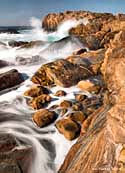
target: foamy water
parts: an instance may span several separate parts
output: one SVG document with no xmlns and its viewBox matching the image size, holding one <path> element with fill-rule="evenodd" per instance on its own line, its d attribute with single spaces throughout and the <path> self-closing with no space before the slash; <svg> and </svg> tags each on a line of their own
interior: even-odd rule
<svg viewBox="0 0 125 173">
<path fill-rule="evenodd" d="M 6 44 L 6 46 L 0 46 L 0 59 L 7 61 L 12 65 L 0 69 L 0 73 L 4 72 L 13 68 L 16 68 L 20 72 L 25 74 L 29 77 L 26 81 L 22 83 L 20 87 L 11 91 L 0 94 L 0 131 L 10 133 L 19 138 L 25 142 L 29 145 L 33 147 L 33 160 L 28 173 L 56 173 L 63 161 L 68 151 L 75 141 L 69 141 L 64 138 L 57 130 L 54 125 L 54 123 L 47 127 L 41 129 L 37 127 L 32 121 L 32 115 L 34 110 L 27 106 L 25 98 L 23 96 L 24 91 L 29 88 L 33 84 L 30 80 L 31 77 L 39 67 L 43 64 L 51 61 L 58 58 L 64 58 L 69 55 L 74 51 L 82 47 L 81 43 L 76 40 L 70 40 L 59 43 L 53 42 L 68 36 L 68 30 L 73 27 L 81 23 L 87 23 L 87 20 L 81 21 L 68 21 L 60 25 L 56 32 L 49 34 L 42 30 L 40 26 L 41 21 L 37 19 L 32 18 L 31 21 L 33 28 L 35 29 L 27 31 L 23 31 L 19 34 L 0 34 L 0 41 Z M 45 41 L 45 45 L 35 47 L 30 49 L 25 49 L 13 48 L 8 46 L 8 42 L 12 40 L 19 41 L 33 41 L 40 40 Z M 66 88 L 64 89 L 67 93 L 67 96 L 53 102 L 47 107 L 49 107 L 55 104 L 59 104 L 63 99 L 74 99 L 74 95 L 76 92 L 80 92 L 78 88 L 74 87 L 70 88 Z M 33 59 L 33 63 L 27 62 L 23 65 L 20 65 L 18 61 L 16 61 L 18 57 Z M 52 96 L 58 90 L 64 88 L 56 87 L 52 89 Z M 61 44 L 61 48 L 62 49 L 58 48 L 58 44 Z"/>
</svg>

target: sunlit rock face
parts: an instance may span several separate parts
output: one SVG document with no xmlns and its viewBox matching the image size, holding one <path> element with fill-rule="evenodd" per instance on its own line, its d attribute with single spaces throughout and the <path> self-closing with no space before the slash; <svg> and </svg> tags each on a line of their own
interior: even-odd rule
<svg viewBox="0 0 125 173">
<path fill-rule="evenodd" d="M 115 173 L 119 171 L 124 172 L 125 168 L 124 165 L 125 161 L 124 157 L 125 135 L 125 108 L 124 104 L 125 92 L 125 61 L 125 31 L 121 31 L 116 35 L 114 39 L 110 44 L 108 49 L 106 52 L 104 62 L 101 69 L 106 83 L 109 91 L 108 102 L 105 102 L 103 107 L 98 110 L 90 116 L 89 126 L 86 133 L 82 135 L 79 138 L 77 142 L 70 150 L 62 166 L 59 171 L 61 173 L 70 173 L 74 172 L 85 173 L 83 172 L 92 173 L 98 172 L 109 173 Z M 85 126 L 83 126 L 83 132 Z"/>
<path fill-rule="evenodd" d="M 111 18 L 109 17 L 113 18 L 113 15 L 109 13 L 102 14 L 100 13 L 94 13 L 86 11 L 66 11 L 62 13 L 51 13 L 44 17 L 44 18 L 42 22 L 42 27 L 47 31 L 55 31 L 57 29 L 58 25 L 67 20 L 72 20 L 70 19 L 79 20 L 85 18 L 89 19 L 90 21 L 97 18 L 98 20 L 98 17 L 101 22 L 100 18 L 101 19 L 104 19 L 102 20 L 106 19 Z"/>
<path fill-rule="evenodd" d="M 59 85 L 65 87 L 69 87 L 75 85 L 79 81 L 86 78 L 92 74 L 90 71 L 85 68 L 83 68 L 75 64 L 75 65 L 66 60 L 61 59 L 50 63 L 43 65 L 35 74 L 32 78 L 32 81 L 37 84 L 39 84 L 45 86 L 49 86 L 53 84 Z"/>
<path fill-rule="evenodd" d="M 80 22 L 80 23 L 69 30 L 69 34 L 78 37 L 84 45 L 85 46 L 92 50 L 98 50 L 96 49 L 107 47 L 110 40 L 114 38 L 115 34 L 117 34 L 120 30 L 124 30 L 125 29 L 125 25 L 124 14 L 119 14 L 115 16 L 109 13 L 96 13 L 81 11 L 67 11 L 63 13 L 54 13 L 46 15 L 42 22 L 42 27 L 47 31 L 56 31 L 59 26 L 59 25 L 65 21 L 70 20 L 74 20 L 78 21 L 83 20 L 83 22 Z"/>
</svg>

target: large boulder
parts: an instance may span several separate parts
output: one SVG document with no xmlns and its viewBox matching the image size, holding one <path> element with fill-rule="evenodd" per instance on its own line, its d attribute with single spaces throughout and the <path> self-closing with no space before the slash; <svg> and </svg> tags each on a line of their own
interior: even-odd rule
<svg viewBox="0 0 125 173">
<path fill-rule="evenodd" d="M 95 93 L 99 91 L 100 87 L 101 86 L 96 85 L 92 82 L 88 80 L 87 81 L 83 80 L 85 81 L 80 81 L 77 85 L 81 90 L 90 92 L 94 93 L 93 92 Z"/>
<path fill-rule="evenodd" d="M 64 118 L 64 119 L 59 120 L 56 122 L 56 126 L 59 132 L 64 135 L 66 139 L 71 140 L 75 139 L 79 133 L 80 131 L 79 125 L 75 122 L 68 118 Z"/>
<path fill-rule="evenodd" d="M 75 122 L 78 123 L 82 124 L 83 122 L 86 118 L 86 117 L 82 111 L 78 111 L 71 113 L 67 115 L 69 119 L 70 119 Z"/>
<path fill-rule="evenodd" d="M 33 120 L 36 124 L 37 126 L 41 128 L 46 126 L 54 122 L 55 119 L 56 121 L 57 115 L 54 111 L 50 111 L 46 109 L 42 109 L 40 110 L 33 115 Z"/>
<path fill-rule="evenodd" d="M 0 74 L 0 91 L 6 89 L 11 88 L 9 87 L 13 87 L 20 84 L 24 81 L 23 76 L 20 74 L 22 73 L 20 73 L 15 69 L 8 71 L 4 73 Z"/>
<path fill-rule="evenodd" d="M 59 85 L 65 87 L 69 87 L 75 85 L 79 81 L 82 79 L 84 79 L 93 74 L 92 73 L 92 72 L 86 68 L 76 65 L 73 64 L 66 60 L 62 59 L 49 63 L 44 65 L 35 73 L 35 74 L 32 78 L 32 82 L 45 86 L 49 86 L 54 84 Z"/>
<path fill-rule="evenodd" d="M 74 64 L 80 65 L 84 65 L 87 68 L 91 69 L 91 72 L 92 70 L 94 74 L 96 74 L 100 73 L 100 68 L 104 60 L 105 55 L 105 51 L 107 50 L 104 49 L 100 49 L 93 51 L 89 51 L 82 53 L 79 55 L 72 55 L 67 58 L 67 60 Z"/>
</svg>

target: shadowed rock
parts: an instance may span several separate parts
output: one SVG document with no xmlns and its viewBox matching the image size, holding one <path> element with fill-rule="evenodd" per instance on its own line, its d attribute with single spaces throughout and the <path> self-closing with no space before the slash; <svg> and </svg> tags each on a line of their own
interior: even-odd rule
<svg viewBox="0 0 125 173">
<path fill-rule="evenodd" d="M 6 67 L 7 66 L 12 65 L 12 63 L 2 60 L 0 60 L 0 68 Z"/>
<path fill-rule="evenodd" d="M 17 139 L 12 135 L 8 133 L 0 133 L 0 172 L 3 173 L 23 173 L 27 173 L 27 172 L 29 168 L 27 165 L 31 165 L 30 164 L 32 157 L 32 147 L 27 145 L 28 146 L 23 146 L 21 147 L 20 148 L 18 139 Z"/>
<path fill-rule="evenodd" d="M 21 41 L 17 41 L 13 40 L 11 41 L 9 41 L 8 44 L 9 46 L 14 47 L 19 47 L 23 45 L 28 44 L 28 42 Z"/>
<path fill-rule="evenodd" d="M 11 88 L 9 87 L 13 87 L 22 83 L 24 80 L 21 74 L 15 69 L 14 69 L 12 70 L 11 70 L 7 72 L 0 74 L 0 91 L 6 89 Z"/>
</svg>

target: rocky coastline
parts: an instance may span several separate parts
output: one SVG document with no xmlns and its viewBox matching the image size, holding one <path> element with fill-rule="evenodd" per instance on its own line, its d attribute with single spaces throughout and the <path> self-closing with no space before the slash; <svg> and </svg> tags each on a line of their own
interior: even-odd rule
<svg viewBox="0 0 125 173">
<path fill-rule="evenodd" d="M 61 58 L 45 64 L 40 67 L 32 77 L 31 79 L 33 86 L 24 92 L 24 97 L 27 101 L 27 105 L 36 112 L 32 115 L 32 120 L 38 128 L 42 128 L 54 123 L 56 129 L 68 140 L 73 140 L 78 138 L 75 144 L 72 146 L 60 168 L 57 173 L 116 173 L 125 171 L 125 119 L 125 106 L 124 108 L 125 88 L 125 14 L 114 15 L 109 13 L 95 13 L 83 11 L 68 11 L 63 13 L 55 13 L 49 14 L 42 20 L 42 27 L 48 32 L 56 31 L 59 25 L 66 20 L 79 20 L 84 19 L 89 20 L 87 24 L 81 24 L 69 30 L 69 35 L 78 38 L 83 45 L 83 47 L 64 59 Z M 6 161 L 3 156 L 0 160 L 0 168 L 2 173 L 5 172 L 3 167 L 6 166 L 6 172 L 10 170 L 15 170 L 16 173 L 27 173 L 27 169 L 25 163 L 25 153 L 29 153 L 29 160 L 32 159 L 32 149 L 29 147 L 28 149 L 24 149 L 24 155 L 19 160 L 18 155 L 16 159 L 10 159 L 14 152 L 18 145 L 13 136 L 3 139 L 3 133 L 0 137 L 0 152 L 5 154 L 10 153 L 10 158 Z M 16 70 L 13 70 L 0 75 L 0 90 L 2 90 L 14 86 L 23 82 L 24 80 Z M 69 88 L 74 86 L 82 91 L 78 94 L 74 94 L 74 100 L 65 99 L 67 93 L 62 89 L 52 94 L 50 89 L 56 86 L 60 86 L 64 88 Z M 43 44 L 40 42 L 32 43 L 22 42 L 12 42 L 10 46 L 31 46 L 35 44 Z M 49 104 L 53 102 L 55 98 L 58 99 L 64 97 L 63 101 L 56 105 L 49 107 Z M 7 164 L 11 163 L 11 169 Z M 16 151 L 20 156 L 20 151 Z M 4 140 L 4 149 L 2 146 Z"/>
</svg>

